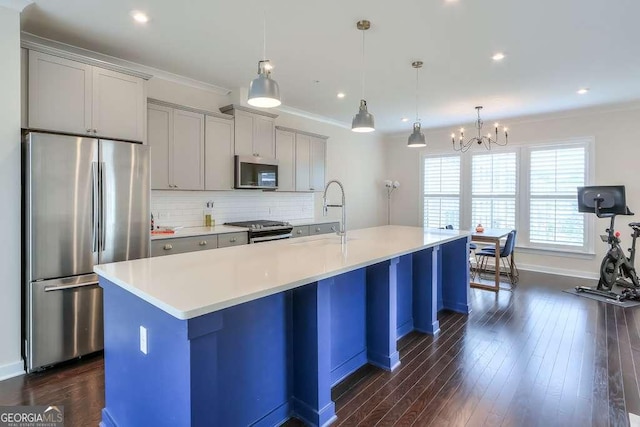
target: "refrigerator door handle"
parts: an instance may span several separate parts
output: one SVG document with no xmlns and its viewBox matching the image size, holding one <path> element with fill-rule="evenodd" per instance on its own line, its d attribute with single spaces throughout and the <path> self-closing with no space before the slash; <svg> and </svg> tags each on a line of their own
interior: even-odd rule
<svg viewBox="0 0 640 427">
<path fill-rule="evenodd" d="M 92 245 L 94 253 L 98 251 L 98 230 L 99 216 L 98 218 L 99 210 L 99 193 L 98 162 L 91 162 L 92 186 L 92 222 L 91 226 L 92 230 Z"/>
<path fill-rule="evenodd" d="M 105 172 L 106 166 L 105 162 L 100 162 L 100 198 L 101 196 L 100 211 L 101 215 L 100 222 L 100 226 L 101 234 L 100 238 L 101 242 L 101 251 L 105 251 L 106 245 L 106 225 L 107 217 L 106 213 L 107 209 L 106 196 L 106 185 Z"/>
<path fill-rule="evenodd" d="M 98 285 L 98 282 L 87 282 L 89 283 L 75 284 L 66 285 L 52 286 L 48 286 L 44 287 L 44 292 L 58 291 L 71 289 L 80 288 L 88 286 L 94 286 Z"/>
</svg>

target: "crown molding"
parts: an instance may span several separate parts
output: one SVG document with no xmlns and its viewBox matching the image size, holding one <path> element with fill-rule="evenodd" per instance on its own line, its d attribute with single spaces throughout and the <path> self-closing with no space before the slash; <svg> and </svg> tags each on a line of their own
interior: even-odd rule
<svg viewBox="0 0 640 427">
<path fill-rule="evenodd" d="M 279 111 L 284 113 L 308 119 L 315 121 L 332 125 L 347 129 L 351 129 L 351 124 L 347 123 L 337 120 L 321 115 L 313 113 L 300 109 L 283 105 L 280 106 L 275 108 L 273 108 Z"/>
<path fill-rule="evenodd" d="M 93 51 L 42 37 L 26 32 L 21 32 L 21 47 L 37 51 L 108 69 L 142 78 L 148 80 L 152 78 L 156 78 L 225 96 L 229 95 L 232 90 L 226 88 L 175 74 L 169 72 Z"/>
<path fill-rule="evenodd" d="M 20 13 L 22 12 L 24 8 L 34 2 L 30 0 L 0 0 L 0 7 L 4 7 L 9 9 L 14 10 Z"/>
<path fill-rule="evenodd" d="M 329 136 L 327 136 L 310 132 L 292 128 L 281 126 L 275 126 L 275 129 L 288 132 L 305 135 L 321 139 L 329 139 Z"/>
<path fill-rule="evenodd" d="M 197 108 L 173 103 L 153 98 L 148 97 L 147 100 L 148 104 L 151 104 L 170 108 L 189 111 L 195 113 L 218 118 L 231 121 L 235 118 L 230 115 L 212 111 Z"/>
<path fill-rule="evenodd" d="M 236 104 L 231 104 L 219 108 L 221 113 L 233 115 L 235 110 L 264 116 L 269 117 L 274 119 L 278 117 L 278 115 L 261 110 L 251 108 Z"/>
</svg>

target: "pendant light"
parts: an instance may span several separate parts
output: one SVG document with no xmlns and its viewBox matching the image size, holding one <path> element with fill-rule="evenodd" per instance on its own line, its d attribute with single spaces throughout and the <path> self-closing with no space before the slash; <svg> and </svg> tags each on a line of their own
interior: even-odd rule
<svg viewBox="0 0 640 427">
<path fill-rule="evenodd" d="M 364 77 L 365 73 L 365 31 L 369 29 L 371 25 L 370 21 L 366 20 L 362 20 L 357 22 L 356 26 L 358 30 L 362 31 L 362 98 L 360 101 L 359 111 L 354 117 L 352 121 L 352 131 L 364 133 L 365 132 L 371 132 L 375 130 L 373 115 L 368 112 L 366 99 L 364 99 L 365 79 Z"/>
<path fill-rule="evenodd" d="M 272 108 L 281 105 L 279 89 L 278 83 L 271 78 L 271 72 L 273 68 L 266 56 L 266 17 L 265 15 L 263 29 L 263 60 L 258 62 L 258 77 L 253 80 L 250 85 L 248 95 L 248 104 L 252 106 L 266 108 Z"/>
<path fill-rule="evenodd" d="M 416 120 L 413 125 L 413 130 L 412 134 L 408 137 L 408 147 L 426 147 L 426 140 L 424 135 L 421 131 L 421 125 L 418 113 L 419 89 L 419 70 L 423 65 L 423 61 L 414 61 L 411 65 L 416 71 Z"/>
</svg>

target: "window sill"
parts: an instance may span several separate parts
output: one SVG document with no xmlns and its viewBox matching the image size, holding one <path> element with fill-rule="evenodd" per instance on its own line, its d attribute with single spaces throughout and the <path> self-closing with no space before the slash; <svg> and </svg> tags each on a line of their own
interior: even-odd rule
<svg viewBox="0 0 640 427">
<path fill-rule="evenodd" d="M 516 252 L 522 253 L 539 255 L 548 256 L 555 256 L 571 258 L 590 260 L 595 258 L 596 254 L 593 252 L 584 252 L 575 250 L 563 249 L 540 248 L 521 246 L 516 246 Z"/>
</svg>

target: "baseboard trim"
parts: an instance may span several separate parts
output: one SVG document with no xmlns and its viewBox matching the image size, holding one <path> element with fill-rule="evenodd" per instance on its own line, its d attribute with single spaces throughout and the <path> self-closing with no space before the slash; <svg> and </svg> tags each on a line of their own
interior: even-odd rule
<svg viewBox="0 0 640 427">
<path fill-rule="evenodd" d="M 16 362 L 0 366 L 0 381 L 15 377 L 21 375 L 25 374 L 24 365 L 23 359 Z"/>
<path fill-rule="evenodd" d="M 518 269 L 521 270 L 550 274 L 555 275 L 572 277 L 579 278 L 597 280 L 599 279 L 599 273 L 595 272 L 586 272 L 578 270 L 561 269 L 553 267 L 532 265 L 528 264 L 521 264 L 520 262 L 516 261 Z"/>
</svg>

